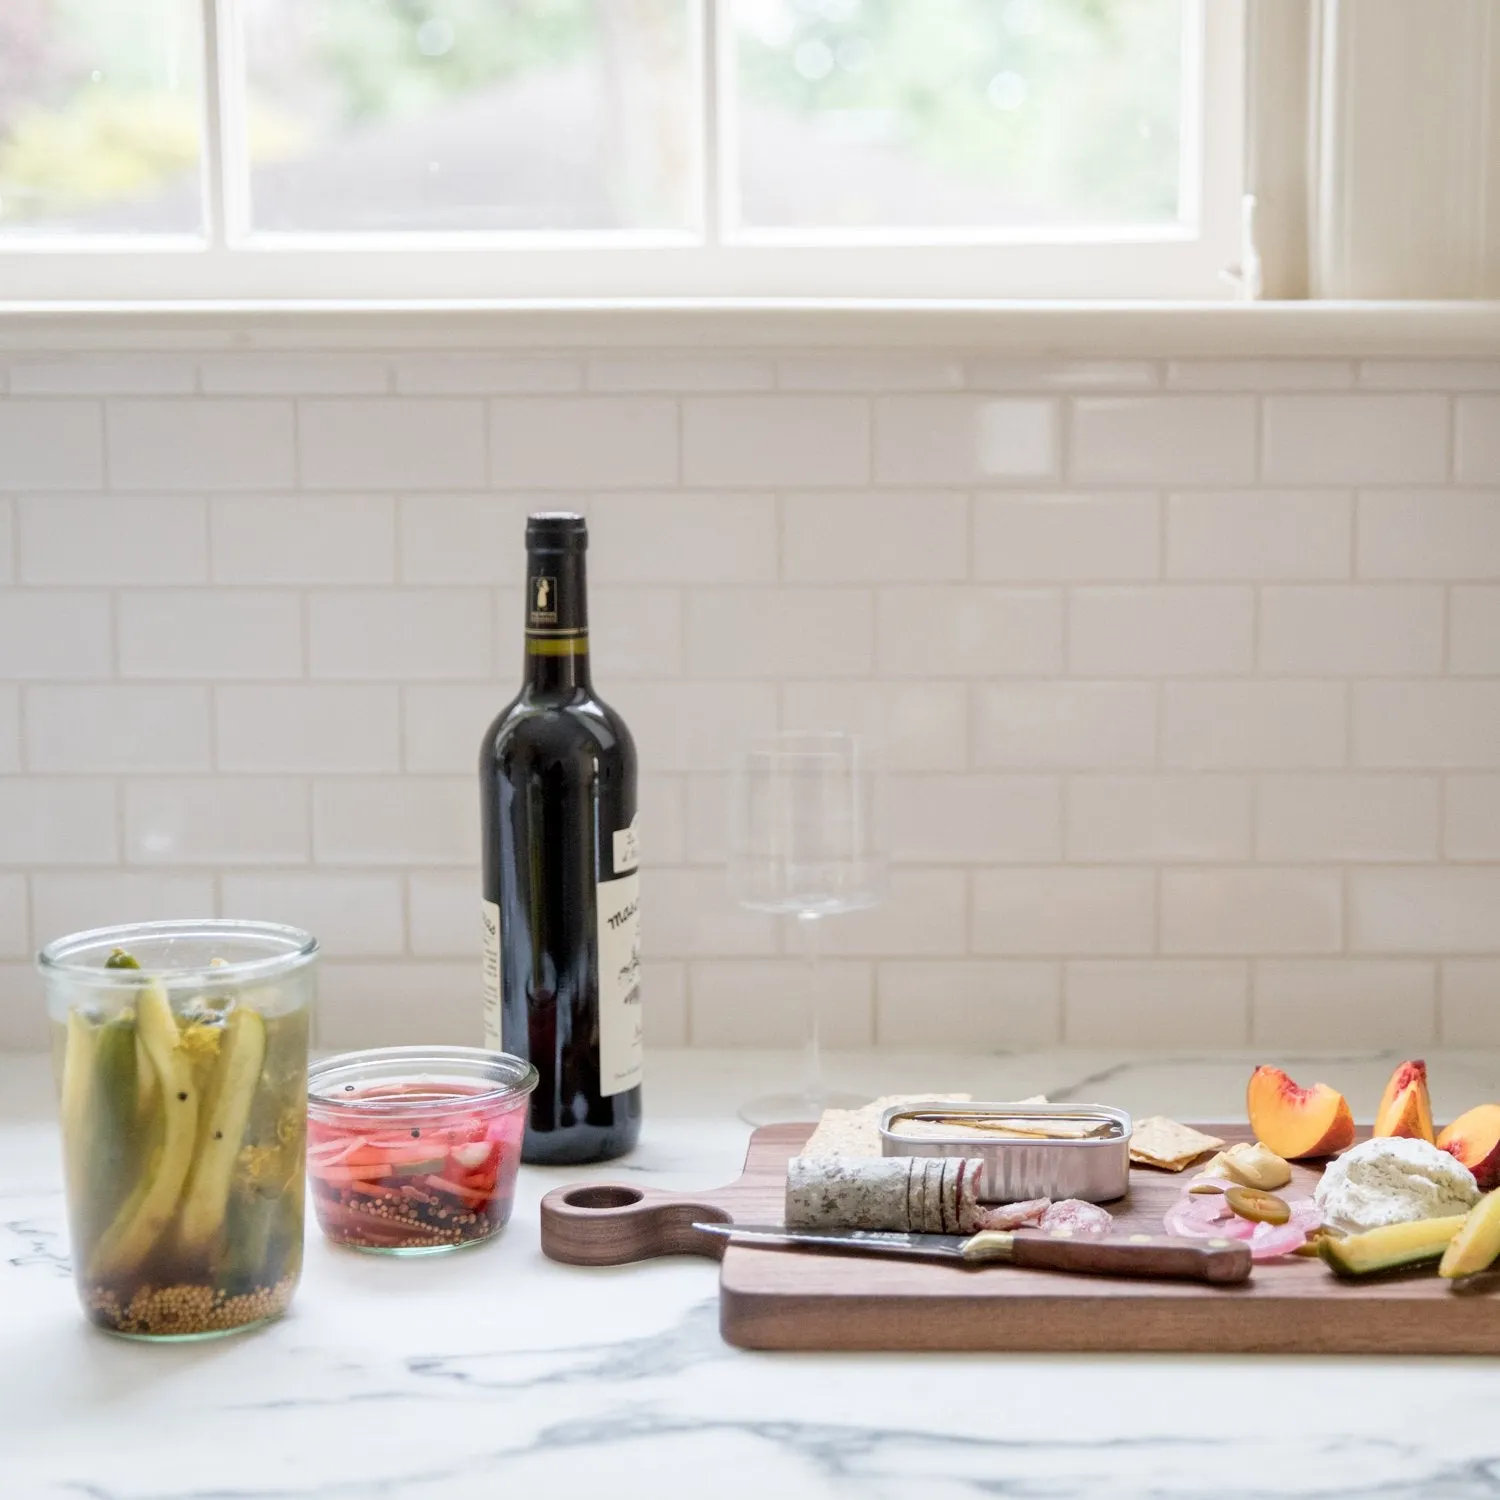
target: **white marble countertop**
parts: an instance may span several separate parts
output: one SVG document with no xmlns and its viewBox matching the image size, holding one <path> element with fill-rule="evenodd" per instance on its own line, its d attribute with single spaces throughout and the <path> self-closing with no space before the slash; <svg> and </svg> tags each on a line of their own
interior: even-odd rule
<svg viewBox="0 0 1500 1500">
<path fill-rule="evenodd" d="M 328 1248 L 311 1228 L 303 1283 L 288 1318 L 257 1333 L 201 1345 L 148 1347 L 108 1338 L 82 1321 L 69 1275 L 50 1080 L 44 1058 L 0 1057 L 0 1500 L 489 1500 L 505 1494 L 665 1499 L 697 1489 L 719 1500 L 843 1496 L 887 1500 L 1084 1496 L 1137 1497 L 1493 1497 L 1500 1493 L 1500 1360 L 1142 1356 L 752 1354 L 723 1345 L 716 1330 L 716 1266 L 690 1257 L 601 1271 L 551 1265 L 538 1250 L 537 1200 L 553 1186 L 584 1174 L 679 1188 L 714 1186 L 738 1175 L 748 1129 L 728 1113 L 735 1101 L 795 1078 L 794 1060 L 762 1054 L 692 1052 L 652 1056 L 645 1139 L 630 1159 L 583 1172 L 524 1169 L 513 1221 L 498 1242 L 454 1257 L 401 1263 Z M 833 1082 L 873 1092 L 948 1087 L 1004 1097 L 1037 1090 L 1192 1118 L 1239 1118 L 1248 1059 L 1221 1055 L 1150 1061 L 1090 1053 L 1055 1052 L 987 1058 L 869 1053 L 831 1059 Z M 1500 1095 L 1500 1053 L 1429 1056 L 1439 1115 Z M 1393 1059 L 1370 1053 L 1342 1058 L 1277 1058 L 1291 1070 L 1344 1087 L 1358 1116 L 1369 1118 Z"/>
</svg>

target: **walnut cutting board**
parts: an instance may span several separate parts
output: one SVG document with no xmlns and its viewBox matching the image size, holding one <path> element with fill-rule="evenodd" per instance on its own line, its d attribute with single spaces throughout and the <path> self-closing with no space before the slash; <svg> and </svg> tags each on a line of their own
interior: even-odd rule
<svg viewBox="0 0 1500 1500">
<path fill-rule="evenodd" d="M 1217 1288 L 1195 1283 L 1114 1279 L 999 1267 L 976 1270 L 893 1260 L 731 1246 L 691 1228 L 693 1221 L 781 1223 L 786 1163 L 811 1133 L 810 1124 L 763 1126 L 752 1135 L 743 1175 L 725 1187 L 685 1196 L 596 1182 L 552 1191 L 542 1202 L 542 1246 L 550 1258 L 578 1265 L 613 1265 L 669 1254 L 721 1255 L 721 1330 L 727 1342 L 746 1348 L 794 1350 L 1139 1351 L 1500 1354 L 1500 1272 L 1461 1294 L 1428 1271 L 1353 1283 L 1337 1280 L 1318 1260 L 1295 1257 L 1258 1266 L 1245 1286 Z M 1162 1232 L 1162 1215 L 1191 1177 L 1133 1167 L 1128 1198 L 1109 1205 L 1120 1232 Z M 1296 1166 L 1289 1194 L 1311 1194 L 1319 1168 Z M 1251 1138 L 1243 1124 L 1199 1126 L 1232 1142 Z"/>
</svg>

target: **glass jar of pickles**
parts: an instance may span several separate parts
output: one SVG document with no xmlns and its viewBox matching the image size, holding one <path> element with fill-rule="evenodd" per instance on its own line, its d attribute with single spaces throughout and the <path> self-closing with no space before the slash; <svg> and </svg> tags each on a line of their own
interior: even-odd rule
<svg viewBox="0 0 1500 1500">
<path fill-rule="evenodd" d="M 284 1313 L 296 1286 L 302 1262 L 308 1028 L 315 987 L 317 941 L 303 931 L 266 923 L 202 920 L 120 926 L 76 934 L 48 945 L 37 959 L 46 984 L 58 1086 L 73 1259 L 80 1299 L 91 1322 L 116 1334 L 145 1339 L 202 1339 L 258 1325 Z"/>
</svg>

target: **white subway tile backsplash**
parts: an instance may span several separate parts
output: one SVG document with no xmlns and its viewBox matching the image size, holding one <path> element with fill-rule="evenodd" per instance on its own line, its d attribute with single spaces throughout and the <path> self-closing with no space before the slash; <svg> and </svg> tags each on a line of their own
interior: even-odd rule
<svg viewBox="0 0 1500 1500">
<path fill-rule="evenodd" d="M 1070 1046 L 1131 1047 L 1142 1033 L 1169 1038 L 1176 1047 L 1236 1047 L 1247 1041 L 1249 1008 L 1249 979 L 1247 966 L 1240 961 L 1081 961 L 1064 966 L 1064 1038 Z"/>
<path fill-rule="evenodd" d="M 1062 788 L 1057 777 L 941 775 L 897 776 L 889 789 L 888 834 L 891 857 L 899 861 L 938 864 L 975 864 L 1057 862 L 1062 856 Z"/>
<path fill-rule="evenodd" d="M 1342 892 L 1338 871 L 1264 867 L 1252 869 L 1191 870 L 1167 869 L 1161 875 L 1161 949 L 1167 954 L 1284 955 L 1339 952 L 1342 942 Z"/>
<path fill-rule="evenodd" d="M 1183 862 L 1222 862 L 1248 859 L 1251 849 L 1251 786 L 1244 777 L 1212 775 L 1176 776 L 1074 776 L 1066 791 L 1067 858 L 1081 862 L 1160 864 Z"/>
<path fill-rule="evenodd" d="M 1449 596 L 1449 668 L 1454 674 L 1500 676 L 1500 587 L 1460 586 L 1451 589 Z"/>
<path fill-rule="evenodd" d="M 542 356 L 509 357 L 452 353 L 437 357 L 404 357 L 395 362 L 395 389 L 405 394 L 421 395 L 547 393 L 579 390 L 583 384 L 583 366 L 577 359 Z"/>
<path fill-rule="evenodd" d="M 690 1028 L 693 1044 L 706 1047 L 798 1047 L 806 1039 L 809 977 L 803 965 L 789 960 L 744 960 L 726 959 L 695 961 L 689 965 Z M 816 1001 L 823 1045 L 838 1047 L 869 1047 L 873 1041 L 871 965 L 863 962 L 829 961 L 820 966 L 820 993 Z"/>
<path fill-rule="evenodd" d="M 18 687 L 0 684 L 0 774 L 12 772 L 20 769 L 21 762 L 20 727 L 20 702 Z"/>
<path fill-rule="evenodd" d="M 398 551 L 402 582 L 418 584 L 522 584 L 525 561 L 525 530 L 527 513 L 538 508 L 521 497 L 485 494 L 481 495 L 430 495 L 402 497 L 398 507 Z"/>
<path fill-rule="evenodd" d="M 1382 1045 L 1394 1048 L 1422 1048 L 1437 1040 L 1437 987 L 1435 966 L 1426 962 L 1314 959 L 1310 960 L 1262 960 L 1255 965 L 1251 1040 L 1266 1047 L 1347 1049 L 1354 1042 L 1378 1037 Z"/>
<path fill-rule="evenodd" d="M 147 356 L 86 357 L 26 360 L 10 366 L 9 389 L 13 395 L 187 394 L 195 390 L 195 372 L 191 359 Z"/>
<path fill-rule="evenodd" d="M 1439 1015 L 1440 1037 L 1445 1047 L 1500 1046 L 1500 967 L 1500 959 L 1452 959 L 1441 964 Z"/>
<path fill-rule="evenodd" d="M 1118 587 L 1090 589 L 1079 587 L 1072 590 L 1068 626 L 1069 665 L 1072 672 L 1085 677 L 1200 676 L 1244 675 L 1253 661 L 1253 594 L 1249 588 L 1180 585 L 1169 588 Z"/>
<path fill-rule="evenodd" d="M 791 494 L 782 499 L 783 577 L 795 582 L 846 583 L 951 581 L 964 578 L 968 570 L 969 537 L 968 500 L 964 495 L 938 491 L 921 493 Z"/>
<path fill-rule="evenodd" d="M 777 395 L 765 396 L 688 398 L 682 402 L 683 482 L 688 485 L 742 487 L 863 484 L 870 480 L 870 409 L 867 400 L 846 397 Z"/>
<path fill-rule="evenodd" d="M 394 397 L 357 399 L 304 399 L 298 403 L 297 441 L 300 481 L 313 490 L 381 490 L 473 488 L 485 483 L 484 405 L 476 400 L 434 400 Z"/>
<path fill-rule="evenodd" d="M 834 392 L 954 390 L 964 387 L 964 365 L 956 358 L 871 354 L 852 356 L 819 355 L 784 358 L 777 361 L 777 384 L 786 391 Z"/>
<path fill-rule="evenodd" d="M 391 680 L 487 678 L 493 666 L 493 600 L 483 589 L 447 589 L 314 592 L 308 600 L 308 613 L 311 675 L 318 678 Z"/>
<path fill-rule="evenodd" d="M 690 677 L 780 678 L 868 676 L 873 664 L 874 638 L 873 595 L 868 589 L 779 589 L 723 588 L 687 591 L 687 670 Z"/>
<path fill-rule="evenodd" d="M 217 769 L 233 772 L 328 772 L 345 773 L 395 771 L 399 764 L 399 726 L 398 691 L 394 686 L 324 685 L 228 686 L 215 690 Z"/>
<path fill-rule="evenodd" d="M 1057 404 L 1048 400 L 1003 397 L 914 395 L 878 398 L 875 402 L 874 459 L 877 483 L 904 485 L 944 484 L 977 485 L 1050 478 L 1057 471 Z"/>
<path fill-rule="evenodd" d="M 968 765 L 969 719 L 965 685 L 957 681 L 912 681 L 872 682 L 787 682 L 781 686 L 781 727 L 788 729 L 842 730 L 869 736 L 892 770 L 903 771 L 962 769 Z M 761 724 L 760 734 L 773 726 Z"/>
<path fill-rule="evenodd" d="M 957 869 L 897 869 L 890 870 L 888 887 L 878 905 L 828 918 L 822 925 L 818 940 L 826 952 L 837 955 L 873 957 L 918 956 L 950 956 L 965 951 L 967 922 L 965 875 Z M 786 939 L 788 951 L 795 951 L 796 935 L 789 932 Z"/>
<path fill-rule="evenodd" d="M 591 391 L 745 391 L 769 389 L 775 384 L 775 370 L 771 359 L 730 356 L 598 356 L 587 360 L 586 383 Z"/>
<path fill-rule="evenodd" d="M 259 354 L 216 357 L 202 361 L 198 369 L 203 391 L 209 394 L 256 395 L 329 395 L 382 394 L 389 389 L 390 373 L 387 363 L 379 359 L 327 356 L 280 356 Z"/>
<path fill-rule="evenodd" d="M 0 399 L 0 490 L 98 490 L 104 482 L 103 410 L 97 401 L 76 400 L 24 399 Z"/>
<path fill-rule="evenodd" d="M 1500 485 L 1500 396 L 1464 396 L 1457 399 L 1455 471 L 1459 483 Z"/>
<path fill-rule="evenodd" d="M 1455 769 L 1500 767 L 1500 681 L 1374 681 L 1354 684 L 1354 762 L 1360 767 L 1422 769 Z"/>
<path fill-rule="evenodd" d="M 1156 760 L 1157 692 L 1151 684 L 1127 683 L 1052 682 L 1032 684 L 980 684 L 973 689 L 975 720 L 974 764 L 994 769 L 1042 769 L 1135 768 L 1151 766 Z"/>
<path fill-rule="evenodd" d="M 772 683 L 664 682 L 633 681 L 611 686 L 606 699 L 623 715 L 634 737 L 642 764 L 661 771 L 727 771 L 754 737 L 773 732 L 777 726 L 776 684 Z"/>
<path fill-rule="evenodd" d="M 963 676 L 968 677 L 1031 676 L 1060 673 L 1063 665 L 1063 594 L 1057 589 L 931 586 L 880 589 L 876 596 L 877 667 L 883 675 L 901 677 Z"/>
<path fill-rule="evenodd" d="M 781 726 L 855 729 L 879 738 L 891 769 L 891 890 L 876 909 L 829 919 L 830 1040 L 903 1046 L 1362 1046 L 1495 1045 L 1500 1028 L 1500 361 L 1017 359 L 961 346 L 853 351 L 722 345 L 672 351 L 435 350 L 404 334 L 402 349 L 178 347 L 14 356 L 0 413 L 0 1041 L 42 1041 L 27 954 L 36 939 L 85 922 L 198 910 L 289 916 L 324 936 L 322 1045 L 478 1036 L 476 765 L 481 738 L 518 684 L 525 515 L 565 507 L 589 516 L 595 676 L 635 731 L 647 865 L 648 1036 L 652 1044 L 794 1042 L 802 1035 L 802 971 L 790 926 L 734 906 L 725 879 L 729 770 L 752 740 Z"/>
<path fill-rule="evenodd" d="M 1069 463 L 1069 475 L 1078 481 L 1135 484 L 1191 484 L 1240 485 L 1255 479 L 1256 463 L 1255 399 L 1247 396 L 1122 396 L 1118 397 L 1082 397 L 1074 400 Z"/>
<path fill-rule="evenodd" d="M 204 500 L 187 497 L 157 497 L 130 499 L 119 497 L 27 496 L 16 501 L 17 576 L 22 583 L 44 585 L 92 584 L 96 585 L 175 584 L 202 582 L 208 578 L 207 516 Z"/>
<path fill-rule="evenodd" d="M 1266 860 L 1353 864 L 1375 861 L 1431 860 L 1438 854 L 1440 788 L 1435 777 L 1359 775 L 1325 775 L 1317 776 L 1268 776 L 1260 782 L 1257 801 L 1257 855 Z"/>
<path fill-rule="evenodd" d="M 605 496 L 588 509 L 592 584 L 675 583 L 705 585 L 720 583 L 770 581 L 777 577 L 779 541 L 775 499 L 772 495 L 675 493 L 671 494 Z"/>
<path fill-rule="evenodd" d="M 294 594 L 251 591 L 141 590 L 122 592 L 118 604 L 120 675 L 135 678 L 191 678 L 207 680 L 301 677 L 303 670 L 302 610 Z"/>
<path fill-rule="evenodd" d="M 313 839 L 315 860 L 321 864 L 382 865 L 450 865 L 477 866 L 479 854 L 479 795 L 477 775 L 462 777 L 349 777 L 315 781 L 313 788 Z"/>
<path fill-rule="evenodd" d="M 1258 660 L 1263 672 L 1307 677 L 1372 675 L 1395 676 L 1436 674 L 1442 670 L 1444 632 L 1444 602 L 1441 588 L 1389 585 L 1267 585 L 1260 593 Z"/>
<path fill-rule="evenodd" d="M 1222 492 L 1190 492 L 1170 495 L 1167 502 L 1166 570 L 1169 577 L 1186 579 L 1287 581 L 1348 578 L 1351 566 L 1353 504 L 1351 495 L 1334 491 L 1241 490 Z"/>
<path fill-rule="evenodd" d="M 276 777 L 175 777 L 129 780 L 124 783 L 125 858 L 131 864 L 190 865 L 256 865 L 305 863 L 310 856 L 310 793 L 305 781 Z"/>
<path fill-rule="evenodd" d="M 1356 870 L 1350 874 L 1351 949 L 1356 953 L 1471 954 L 1500 954 L 1500 868 L 1455 866 L 1446 868 L 1403 868 Z"/>
<path fill-rule="evenodd" d="M 28 957 L 31 953 L 29 915 L 26 879 L 20 875 L 0 875 L 0 957 L 15 959 Z"/>
<path fill-rule="evenodd" d="M 294 406 L 287 400 L 137 398 L 110 400 L 105 405 L 109 482 L 113 489 L 131 491 L 246 491 L 289 488 L 295 480 Z"/>
<path fill-rule="evenodd" d="M 1429 491 L 1363 494 L 1358 500 L 1358 573 L 1370 579 L 1500 579 L 1500 489 L 1473 493 Z"/>
<path fill-rule="evenodd" d="M 879 963 L 876 970 L 875 1040 L 878 1045 L 928 1049 L 942 1047 L 1027 1048 L 1052 1046 L 1061 1039 L 1061 989 L 1059 965 L 1050 962 L 958 959 L 949 957 L 941 960 L 887 960 Z"/>
<path fill-rule="evenodd" d="M 36 772 L 163 772 L 209 770 L 212 765 L 209 689 L 195 686 L 39 685 L 23 689 L 26 765 Z"/>
<path fill-rule="evenodd" d="M 70 933 L 118 923 L 216 916 L 217 912 L 212 877 L 207 874 L 88 873 L 38 874 L 31 878 L 31 893 L 33 940 L 38 947 Z"/>
<path fill-rule="evenodd" d="M 109 677 L 112 665 L 110 605 L 108 594 L 61 590 L 0 591 L 0 679 L 57 679 Z"/>
<path fill-rule="evenodd" d="M 481 685 L 410 685 L 402 689 L 403 769 L 413 773 L 476 772 L 484 732 L 514 695 L 515 688 L 507 684 L 489 683 Z"/>
<path fill-rule="evenodd" d="M 498 399 L 489 404 L 489 480 L 499 488 L 547 490 L 568 489 L 621 489 L 674 486 L 678 477 L 678 404 L 672 399 L 646 396 L 583 396 Z"/>
<path fill-rule="evenodd" d="M 395 501 L 385 496 L 324 496 L 215 498 L 209 508 L 213 579 L 220 584 L 347 584 L 391 582 L 396 575 Z"/>
<path fill-rule="evenodd" d="M 407 875 L 407 907 L 409 919 L 411 952 L 419 957 L 474 958 L 480 925 L 481 888 L 476 872 L 422 871 Z"/>
<path fill-rule="evenodd" d="M 703 871 L 650 865 L 642 875 L 642 934 L 644 955 L 653 959 L 774 955 L 778 952 L 777 918 L 737 906 L 731 897 L 727 879 L 706 878 Z"/>
<path fill-rule="evenodd" d="M 1255 770 L 1333 768 L 1347 763 L 1347 690 L 1342 683 L 1318 681 L 1169 682 L 1164 689 L 1163 758 L 1173 768 Z"/>
<path fill-rule="evenodd" d="M 1264 399 L 1263 476 L 1272 483 L 1307 483 L 1392 485 L 1443 481 L 1448 469 L 1448 401 L 1442 396 L 1357 394 L 1344 396 L 1304 395 L 1270 395 Z"/>
<path fill-rule="evenodd" d="M 685 606 L 683 593 L 672 588 L 589 588 L 589 655 L 592 675 L 608 696 L 608 683 L 629 678 L 673 678 L 683 671 L 685 627 L 691 640 L 691 623 L 684 627 Z M 501 602 L 497 625 L 501 680 L 508 680 L 512 654 L 519 662 L 521 649 L 521 600 L 504 597 Z"/>
<path fill-rule="evenodd" d="M 1443 853 L 1448 858 L 1458 860 L 1500 860 L 1500 775 L 1452 775 L 1447 778 L 1444 799 Z"/>
<path fill-rule="evenodd" d="M 116 789 L 112 781 L 73 777 L 66 778 L 0 777 L 0 864 L 13 866 L 108 865 L 118 862 L 120 854 Z"/>
<path fill-rule="evenodd" d="M 1155 944 L 1156 897 L 1153 873 L 1146 869 L 1014 868 L 973 872 L 973 917 L 971 948 L 974 953 L 1025 956 L 1114 955 L 1151 953 Z"/>
<path fill-rule="evenodd" d="M 1160 573 L 1160 502 L 1156 494 L 1119 493 L 1016 495 L 981 494 L 974 499 L 974 575 L 982 580 L 1051 582 L 1153 579 Z"/>
<path fill-rule="evenodd" d="M 298 927 L 317 935 L 324 958 L 395 956 L 406 950 L 402 878 L 394 874 L 357 874 L 298 871 L 225 874 L 222 881 L 222 910 L 238 919 L 269 921 Z"/>
</svg>

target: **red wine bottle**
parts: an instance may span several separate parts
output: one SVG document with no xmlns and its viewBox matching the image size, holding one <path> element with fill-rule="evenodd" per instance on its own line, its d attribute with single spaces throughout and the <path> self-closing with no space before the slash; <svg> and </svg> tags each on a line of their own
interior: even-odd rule
<svg viewBox="0 0 1500 1500">
<path fill-rule="evenodd" d="M 531 515 L 526 532 L 525 666 L 520 692 L 487 730 L 480 756 L 483 839 L 483 911 L 485 954 L 485 1044 L 530 1060 L 541 1076 L 531 1100 L 522 1159 L 532 1163 L 572 1164 L 618 1157 L 633 1148 L 640 1132 L 642 1054 L 636 751 L 624 720 L 595 694 L 590 678 L 585 569 L 587 534 L 584 517 L 569 512 Z"/>
</svg>

